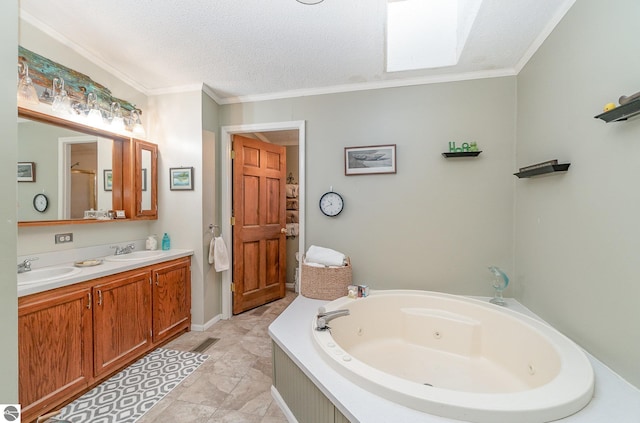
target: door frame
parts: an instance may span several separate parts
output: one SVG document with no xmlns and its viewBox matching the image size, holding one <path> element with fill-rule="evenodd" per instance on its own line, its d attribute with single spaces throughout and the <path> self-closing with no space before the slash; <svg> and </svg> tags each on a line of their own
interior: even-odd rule
<svg viewBox="0 0 640 423">
<path fill-rule="evenodd" d="M 233 185 L 232 176 L 232 165 L 231 154 L 232 136 L 237 134 L 286 130 L 298 130 L 299 176 L 299 223 L 298 252 L 304 252 L 305 246 L 305 152 L 305 120 L 294 121 L 226 126 L 221 126 L 221 152 L 222 156 L 221 163 L 222 188 L 221 203 L 221 228 L 222 236 L 227 240 L 227 244 L 232 246 L 232 233 L 231 218 Z M 232 312 L 231 271 L 222 272 L 222 319 L 230 319 Z M 233 263 L 233 247 L 228 250 L 230 263 Z"/>
</svg>

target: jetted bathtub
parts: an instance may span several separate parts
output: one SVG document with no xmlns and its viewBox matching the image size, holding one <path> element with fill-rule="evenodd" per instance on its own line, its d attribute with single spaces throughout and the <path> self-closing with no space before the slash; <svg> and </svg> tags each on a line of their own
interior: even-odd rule
<svg viewBox="0 0 640 423">
<path fill-rule="evenodd" d="M 324 358 L 344 376 L 373 393 L 400 404 L 431 414 L 479 423 L 538 423 L 556 420 L 577 412 L 589 402 L 593 395 L 594 377 L 590 363 L 582 350 L 562 334 L 542 322 L 500 306 L 460 296 L 424 291 L 391 290 L 373 292 L 366 298 L 351 299 L 343 297 L 326 304 L 326 312 L 348 308 L 351 314 L 328 321 L 329 330 L 316 331 L 316 319 L 311 323 L 315 343 Z"/>
</svg>

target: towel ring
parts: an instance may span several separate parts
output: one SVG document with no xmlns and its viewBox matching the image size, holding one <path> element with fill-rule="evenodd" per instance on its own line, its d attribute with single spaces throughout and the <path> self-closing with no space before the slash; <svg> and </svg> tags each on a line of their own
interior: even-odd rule
<svg viewBox="0 0 640 423">
<path fill-rule="evenodd" d="M 219 225 L 209 224 L 208 229 L 208 231 L 204 233 L 210 233 L 212 234 L 214 238 L 219 237 L 216 234 L 216 228 L 219 232 L 220 230 L 220 229 Z"/>
</svg>

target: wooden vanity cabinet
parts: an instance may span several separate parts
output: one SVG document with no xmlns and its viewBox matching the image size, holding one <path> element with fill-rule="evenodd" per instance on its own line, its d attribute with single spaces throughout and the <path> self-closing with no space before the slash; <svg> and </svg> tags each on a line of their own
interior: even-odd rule
<svg viewBox="0 0 640 423">
<path fill-rule="evenodd" d="M 151 343 L 151 309 L 150 305 L 151 295 L 150 274 L 148 270 L 134 271 L 98 280 L 98 284 L 92 288 L 93 296 L 94 363 L 95 377 L 116 370 L 148 350 Z"/>
<path fill-rule="evenodd" d="M 71 397 L 88 388 L 93 380 L 92 345 L 92 313 L 91 290 L 87 286 L 79 288 L 63 288 L 46 295 L 35 295 L 19 298 L 18 321 L 19 387 L 19 401 L 22 406 L 22 421 L 28 422 L 30 417 L 34 418 L 50 410 L 67 398 Z"/>
<path fill-rule="evenodd" d="M 191 324 L 190 257 L 185 257 L 19 298 L 18 311 L 19 399 L 22 409 L 22 422 L 27 423 L 35 421 L 37 417 L 59 408 L 73 398 L 87 391 L 109 376 L 180 333 L 189 330 Z"/>
<path fill-rule="evenodd" d="M 190 258 L 185 258 L 152 269 L 153 291 L 153 342 L 157 343 L 169 338 L 183 330 L 188 329 L 190 325 L 190 305 L 191 301 L 190 282 Z"/>
</svg>

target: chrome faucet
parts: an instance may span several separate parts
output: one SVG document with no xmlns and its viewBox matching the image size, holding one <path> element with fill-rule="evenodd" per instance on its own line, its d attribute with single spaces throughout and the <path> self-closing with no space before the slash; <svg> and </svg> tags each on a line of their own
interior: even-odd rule
<svg viewBox="0 0 640 423">
<path fill-rule="evenodd" d="M 38 257 L 32 257 L 34 258 L 25 259 L 21 264 L 20 262 L 17 266 L 17 273 L 22 273 L 26 272 L 31 271 L 31 262 L 35 260 L 38 260 Z"/>
<path fill-rule="evenodd" d="M 318 310 L 318 313 L 316 319 L 316 330 L 321 331 L 327 330 L 331 328 L 326 324 L 330 321 L 336 318 L 351 314 L 349 309 L 343 309 L 331 311 L 327 312 L 325 308 L 321 306 Z"/>
<path fill-rule="evenodd" d="M 115 251 L 114 255 L 120 255 L 132 253 L 132 252 L 135 248 L 135 245 L 132 243 L 123 247 L 117 246 L 112 246 L 110 247 L 115 249 Z"/>
</svg>

